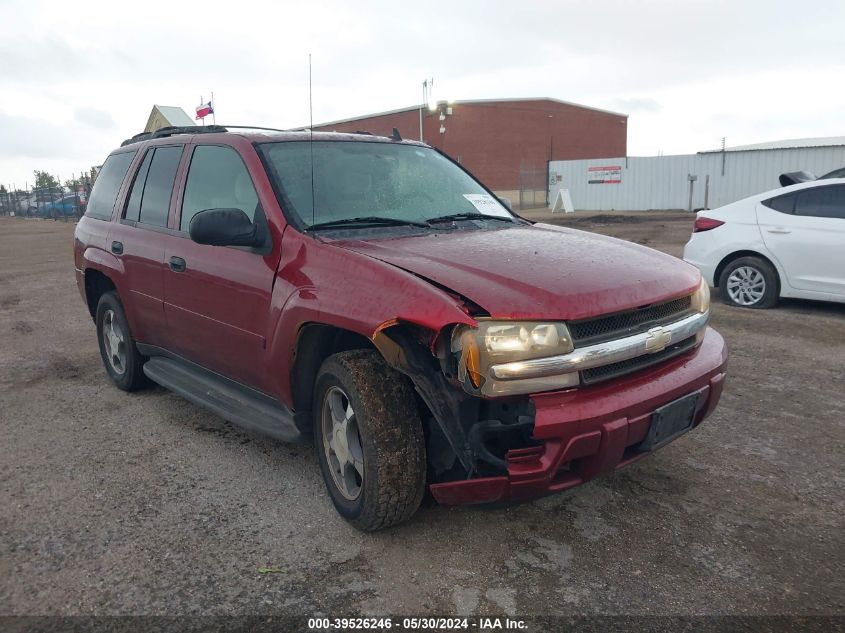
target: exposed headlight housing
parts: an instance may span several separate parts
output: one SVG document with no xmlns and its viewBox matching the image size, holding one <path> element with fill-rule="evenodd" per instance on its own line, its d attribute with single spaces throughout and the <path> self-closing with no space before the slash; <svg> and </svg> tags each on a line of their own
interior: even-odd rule
<svg viewBox="0 0 845 633">
<path fill-rule="evenodd" d="M 458 378 L 467 390 L 488 397 L 522 394 L 571 387 L 579 383 L 578 371 L 554 375 L 541 375 L 519 364 L 523 361 L 566 354 L 574 349 L 568 328 L 563 322 L 490 321 L 480 320 L 477 328 L 460 326 L 453 332 L 451 350 L 458 355 Z"/>
</svg>

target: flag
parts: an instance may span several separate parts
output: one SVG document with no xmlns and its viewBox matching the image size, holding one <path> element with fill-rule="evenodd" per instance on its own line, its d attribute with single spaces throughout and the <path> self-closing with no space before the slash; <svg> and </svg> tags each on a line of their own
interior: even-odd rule
<svg viewBox="0 0 845 633">
<path fill-rule="evenodd" d="M 214 113 L 211 101 L 196 107 L 196 115 L 195 119 L 200 119 L 205 117 Z"/>
</svg>

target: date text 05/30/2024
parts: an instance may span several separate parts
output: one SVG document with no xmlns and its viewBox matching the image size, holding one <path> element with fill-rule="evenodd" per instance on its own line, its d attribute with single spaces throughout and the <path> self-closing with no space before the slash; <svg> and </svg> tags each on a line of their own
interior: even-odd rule
<svg viewBox="0 0 845 633">
<path fill-rule="evenodd" d="M 474 618 L 458 617 L 385 617 L 381 618 L 308 618 L 308 630 L 313 631 L 361 630 L 396 630 L 400 631 L 453 630 L 473 630 L 482 631 L 511 630 L 515 631 L 527 630 L 527 624 L 524 620 L 506 617 L 478 617 Z"/>
</svg>

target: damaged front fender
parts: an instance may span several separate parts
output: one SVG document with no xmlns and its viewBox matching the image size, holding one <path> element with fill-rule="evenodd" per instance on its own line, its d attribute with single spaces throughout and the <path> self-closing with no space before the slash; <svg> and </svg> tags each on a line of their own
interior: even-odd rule
<svg viewBox="0 0 845 633">
<path fill-rule="evenodd" d="M 430 336 L 428 347 L 424 343 L 425 330 L 406 324 L 395 322 L 387 327 L 382 327 L 375 332 L 372 339 L 375 346 L 390 365 L 410 378 L 417 392 L 428 408 L 456 458 L 468 472 L 473 468 L 473 459 L 461 420 L 464 415 L 473 413 L 478 404 L 476 400 L 450 384 L 435 353 L 438 335 Z M 448 460 L 441 460 L 444 467 L 448 465 Z"/>
<path fill-rule="evenodd" d="M 438 475 L 452 470 L 456 459 L 469 479 L 482 469 L 500 472 L 508 469 L 504 457 L 507 450 L 530 446 L 534 423 L 533 410 L 528 399 L 515 399 L 506 403 L 485 401 L 467 393 L 457 382 L 448 345 L 452 327 L 447 327 L 437 333 L 396 321 L 378 329 L 371 340 L 389 364 L 410 378 L 417 392 L 429 410 L 436 424 L 430 426 L 428 438 L 429 460 Z"/>
</svg>

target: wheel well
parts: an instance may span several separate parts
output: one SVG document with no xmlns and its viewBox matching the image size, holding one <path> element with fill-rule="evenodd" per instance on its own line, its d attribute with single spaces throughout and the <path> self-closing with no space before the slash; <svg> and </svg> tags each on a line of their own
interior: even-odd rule
<svg viewBox="0 0 845 633">
<path fill-rule="evenodd" d="M 85 272 L 84 278 L 85 286 L 85 294 L 88 307 L 92 319 L 96 319 L 96 311 L 99 300 L 104 293 L 111 291 L 116 290 L 114 283 L 103 273 L 98 270 L 90 269 Z"/>
<path fill-rule="evenodd" d="M 304 325 L 300 330 L 297 340 L 291 380 L 293 404 L 297 413 L 310 411 L 312 403 L 317 372 L 324 361 L 333 354 L 354 349 L 376 349 L 369 339 L 358 333 L 329 325 L 312 323 Z"/>
<path fill-rule="evenodd" d="M 778 269 L 769 258 L 755 251 L 744 250 L 742 251 L 737 251 L 727 256 L 719 263 L 714 272 L 714 287 L 718 287 L 721 276 L 726 267 L 730 265 L 734 261 L 742 257 L 756 257 L 765 261 L 771 266 L 778 278 L 778 282 L 780 283 Z"/>
</svg>

